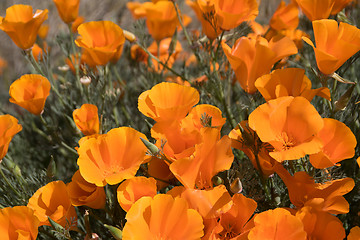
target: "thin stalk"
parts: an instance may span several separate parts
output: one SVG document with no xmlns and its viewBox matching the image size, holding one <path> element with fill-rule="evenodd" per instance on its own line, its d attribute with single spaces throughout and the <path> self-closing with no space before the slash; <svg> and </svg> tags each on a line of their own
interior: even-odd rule
<svg viewBox="0 0 360 240">
<path fill-rule="evenodd" d="M 21 196 L 20 192 L 18 192 L 10 182 L 3 172 L 2 169 L 1 165 L 0 168 L 0 173 L 3 178 L 7 184 L 13 191 L 15 194 L 22 198 L 22 194 Z"/>
</svg>

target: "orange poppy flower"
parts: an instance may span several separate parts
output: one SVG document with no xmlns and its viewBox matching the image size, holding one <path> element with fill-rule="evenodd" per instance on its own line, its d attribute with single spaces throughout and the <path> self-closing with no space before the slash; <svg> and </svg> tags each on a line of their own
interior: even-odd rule
<svg viewBox="0 0 360 240">
<path fill-rule="evenodd" d="M 69 194 L 70 199 L 73 206 L 86 206 L 90 207 L 94 209 L 100 209 L 105 207 L 106 199 L 104 188 L 98 187 L 94 184 L 89 183 L 83 178 L 78 169 L 73 176 L 71 182 L 67 184 L 67 190 Z"/>
<path fill-rule="evenodd" d="M 43 43 L 43 48 L 42 48 L 37 44 L 35 43 L 31 50 L 32 52 L 32 54 L 35 60 L 38 62 L 43 60 L 43 55 L 46 54 L 47 54 L 48 48 L 46 42 Z"/>
<path fill-rule="evenodd" d="M 159 122 L 154 125 L 151 130 L 151 136 L 157 140 L 157 146 L 161 148 L 168 160 L 173 161 L 177 159 L 185 158 L 189 157 L 193 154 L 195 150 L 194 146 L 202 141 L 200 132 L 195 129 L 188 130 L 183 128 L 178 120 L 175 120 L 171 122 Z"/>
<path fill-rule="evenodd" d="M 77 18 L 79 9 L 80 0 L 53 0 L 57 8 L 59 14 L 61 18 L 64 22 L 68 24 L 72 22 Z"/>
<path fill-rule="evenodd" d="M 344 8 L 352 2 L 354 0 L 335 0 L 334 6 L 333 7 L 331 11 L 331 15 L 336 15 L 338 13 Z"/>
<path fill-rule="evenodd" d="M 46 99 L 50 93 L 51 85 L 47 78 L 46 78 L 41 75 L 37 74 L 28 74 L 24 75 L 12 83 L 9 90 L 10 99 L 8 100 L 13 103 L 14 103 L 27 110 L 31 113 L 36 115 L 40 115 L 44 108 Z"/>
<path fill-rule="evenodd" d="M 232 198 L 232 205 L 230 210 L 220 216 L 220 219 L 217 225 L 214 229 L 213 233 L 217 239 L 223 239 L 228 237 L 228 239 L 232 239 L 242 234 L 245 234 L 245 226 L 249 220 L 252 216 L 257 207 L 257 203 L 252 199 L 248 198 L 241 194 L 235 194 Z"/>
<path fill-rule="evenodd" d="M 173 36 L 179 25 L 179 23 L 176 11 L 174 5 L 171 1 L 159 1 L 155 3 L 151 3 L 143 4 L 146 12 L 146 24 L 149 32 L 155 41 L 159 41 L 165 38 Z"/>
<path fill-rule="evenodd" d="M 304 229 L 304 226 L 301 220 L 295 216 L 285 209 L 281 208 L 275 208 L 277 209 L 265 211 L 256 215 L 254 219 L 255 227 L 251 229 L 247 239 L 252 240 L 265 239 L 280 240 L 284 239 L 301 240 L 307 240 L 307 234 Z"/>
<path fill-rule="evenodd" d="M 167 64 L 167 66 L 171 68 L 178 56 L 181 51 L 183 50 L 181 45 L 179 41 L 177 41 L 175 46 L 170 56 L 169 51 L 169 49 L 172 43 L 172 39 L 170 38 L 165 38 L 158 43 L 154 42 L 149 46 L 147 50 L 153 55 L 158 57 L 157 58 L 162 62 Z M 165 68 L 154 59 L 150 59 L 153 66 L 152 69 L 154 69 L 157 71 L 161 71 Z M 146 58 L 144 62 L 147 64 L 148 62 L 148 57 L 146 53 Z M 158 47 L 160 48 L 158 52 Z"/>
<path fill-rule="evenodd" d="M 310 161 L 315 168 L 326 168 L 330 167 L 343 160 L 354 157 L 355 152 L 355 148 L 357 144 L 356 138 L 350 129 L 343 123 L 334 119 L 328 118 L 324 118 L 324 126 L 322 130 L 318 133 L 318 137 L 322 138 L 323 144 L 322 151 L 316 154 L 310 155 Z"/>
<path fill-rule="evenodd" d="M 256 131 L 262 142 L 270 143 L 275 149 L 268 154 L 279 162 L 286 160 L 294 160 L 303 157 L 307 154 L 311 154 L 318 153 L 323 145 L 321 139 L 315 135 L 323 128 L 324 124 L 323 120 L 315 108 L 310 103 L 308 100 L 302 97 L 287 97 L 281 97 L 264 104 L 255 109 L 249 116 L 249 126 Z"/>
<path fill-rule="evenodd" d="M 261 142 L 255 131 L 250 128 L 247 121 L 241 121 L 240 125 L 242 129 L 241 131 L 239 125 L 229 133 L 229 138 L 231 139 L 232 147 L 240 150 L 244 152 L 248 157 L 251 161 L 253 165 L 257 170 L 261 171 L 264 175 L 269 176 L 274 173 L 274 165 L 276 164 L 276 160 L 272 158 L 269 154 L 272 148 L 269 144 Z M 257 161 L 255 155 L 257 152 Z"/>
<path fill-rule="evenodd" d="M 94 67 L 94 65 L 105 65 L 109 62 L 116 63 L 121 56 L 125 39 L 123 31 L 119 26 L 114 23 L 110 21 L 99 21 L 95 22 L 89 22 L 81 24 L 77 29 L 80 36 L 75 40 L 76 45 L 83 49 L 83 55 L 86 55 L 85 59 L 91 60 L 86 62 L 90 67 Z"/>
<path fill-rule="evenodd" d="M 220 110 L 213 106 L 205 104 L 194 106 L 188 115 L 180 121 L 176 120 L 169 122 L 159 122 L 155 124 L 151 130 L 151 134 L 153 138 L 157 139 L 157 144 L 162 147 L 163 152 L 170 161 L 175 161 L 176 159 L 187 158 L 193 154 L 195 150 L 195 145 L 202 143 L 202 138 L 200 130 L 205 127 L 211 127 L 220 130 L 225 121 Z"/>
<path fill-rule="evenodd" d="M 221 31 L 220 27 L 217 22 L 217 18 L 215 14 L 214 0 L 198 0 L 190 1 L 192 0 L 187 0 L 186 2 L 194 11 L 197 17 L 201 23 L 203 32 L 208 38 L 212 40 L 216 38 L 217 36 L 221 34 L 222 30 Z"/>
<path fill-rule="evenodd" d="M 347 236 L 347 240 L 356 240 L 360 239 L 360 227 L 358 226 L 354 226 L 356 227 L 351 228 L 349 235 Z"/>
<path fill-rule="evenodd" d="M 220 139 L 220 131 L 215 128 L 203 128 L 200 130 L 202 137 L 202 143 L 195 145 L 195 150 L 193 155 L 189 157 L 181 159 L 178 159 L 170 165 L 170 169 L 180 182 L 187 188 L 195 188 L 201 189 L 212 188 L 212 183 L 211 179 L 219 172 L 230 169 L 234 157 L 231 148 L 231 142 L 227 135 Z"/>
<path fill-rule="evenodd" d="M 148 162 L 147 167 L 148 172 L 149 176 L 154 177 L 156 180 L 157 189 L 160 190 L 165 187 L 169 185 L 168 182 L 169 182 L 173 179 L 175 179 L 175 177 L 172 173 L 169 168 L 169 165 L 163 160 L 156 157 L 151 157 L 151 160 Z"/>
<path fill-rule="evenodd" d="M 264 74 L 269 73 L 273 65 L 278 61 L 283 58 L 297 53 L 297 48 L 293 41 L 286 37 L 280 37 L 274 38 L 269 42 L 265 39 L 261 37 L 255 39 L 244 37 L 242 37 L 236 41 L 232 49 L 224 42 L 222 42 L 222 47 L 227 58 L 230 63 L 232 68 L 235 72 L 236 77 L 243 89 L 248 93 L 252 94 L 256 92 L 257 90 L 254 84 L 256 79 Z"/>
<path fill-rule="evenodd" d="M 351 178 L 346 178 L 334 180 L 323 183 L 317 183 L 305 172 L 296 172 L 293 177 L 281 164 L 275 166 L 276 172 L 281 178 L 284 182 L 288 189 L 290 199 L 293 205 L 299 209 L 303 207 L 307 201 L 312 200 L 310 199 L 320 198 L 324 199 L 324 203 L 320 210 L 328 212 L 332 214 L 341 214 L 349 212 L 349 204 L 343 196 L 354 188 L 354 180 Z"/>
<path fill-rule="evenodd" d="M 256 80 L 255 85 L 256 87 L 264 98 L 267 101 L 281 97 L 286 96 L 301 96 L 305 98 L 310 102 L 316 94 L 329 100 L 330 100 L 330 91 L 328 88 L 324 87 L 316 89 L 311 89 L 312 84 L 308 77 L 305 74 L 305 70 L 298 68 L 288 68 L 286 69 L 280 69 L 274 70 L 271 74 L 267 74 L 262 76 Z"/>
<path fill-rule="evenodd" d="M 127 221 L 123 230 L 123 239 L 169 239 L 180 240 L 184 239 L 193 240 L 200 240 L 203 235 L 203 227 L 204 229 L 203 221 L 199 213 L 195 210 L 189 208 L 185 200 L 180 198 L 173 198 L 172 196 L 164 194 L 158 194 L 153 199 L 150 197 L 144 197 L 138 200 L 127 213 L 126 217 Z"/>
<path fill-rule="evenodd" d="M 49 30 L 49 24 L 42 24 L 39 29 L 38 34 L 38 35 L 41 39 L 45 39 L 47 37 Z"/>
<path fill-rule="evenodd" d="M 96 106 L 92 104 L 83 104 L 80 108 L 73 111 L 73 118 L 76 125 L 81 131 L 84 135 L 90 135 L 99 133 L 99 123 L 98 110 L 97 106 Z"/>
<path fill-rule="evenodd" d="M 37 240 L 39 222 L 38 218 L 34 214 L 33 210 L 25 206 L 16 206 L 14 207 L 9 207 L 0 209 L 0 230 L 1 238 L 4 240 L 22 239 L 27 240 Z"/>
<path fill-rule="evenodd" d="M 128 2 L 127 1 L 126 6 L 132 14 L 133 18 L 137 20 L 138 19 L 147 17 L 146 16 L 146 11 L 144 5 L 144 3 L 136 2 Z"/>
<path fill-rule="evenodd" d="M 360 50 L 360 30 L 356 27 L 340 21 L 340 25 L 334 20 L 322 19 L 324 20 L 312 21 L 313 26 L 316 46 L 316 48 L 309 38 L 303 37 L 303 40 L 311 46 L 313 47 L 315 54 L 317 65 L 321 72 L 327 75 L 331 74 L 337 70 L 341 66 L 353 55 Z"/>
<path fill-rule="evenodd" d="M 299 16 L 298 18 L 299 12 L 298 8 L 295 4 L 291 3 L 287 4 L 282 0 L 279 5 L 277 9 L 270 20 L 270 27 L 273 29 L 278 31 L 283 30 L 292 30 L 296 29 L 299 23 Z"/>
<path fill-rule="evenodd" d="M 185 132 L 186 131 L 192 131 L 195 129 L 199 131 L 200 131 L 201 128 L 208 127 L 216 128 L 220 130 L 221 130 L 222 126 L 226 123 L 226 118 L 222 118 L 222 113 L 220 109 L 214 106 L 207 104 L 200 104 L 192 108 L 188 115 L 181 121 L 181 125 Z"/>
<path fill-rule="evenodd" d="M 211 189 L 204 190 L 192 189 L 182 187 L 182 189 L 177 189 L 174 191 L 179 191 L 178 197 L 186 200 L 190 208 L 194 209 L 205 219 L 211 219 L 220 217 L 223 214 L 227 212 L 231 209 L 232 204 L 232 199 L 229 193 L 224 185 L 220 185 Z M 168 192 L 168 194 L 175 194 L 173 189 L 172 192 Z"/>
<path fill-rule="evenodd" d="M 55 181 L 51 182 L 37 190 L 34 194 L 29 200 L 27 206 L 34 210 L 34 214 L 40 221 L 40 226 L 44 225 L 51 226 L 48 220 L 48 216 L 54 221 L 64 227 L 71 227 L 68 223 L 73 223 L 77 221 L 77 216 L 74 208 L 71 203 L 67 189 L 65 183 L 61 181 Z"/>
<path fill-rule="evenodd" d="M 194 105 L 198 103 L 199 99 L 199 95 L 198 91 L 194 88 L 174 83 L 163 82 L 154 86 L 151 90 L 146 91 L 141 94 L 138 99 L 138 108 L 144 115 L 153 119 L 158 122 L 164 121 L 175 120 L 179 120 L 185 117 Z"/>
<path fill-rule="evenodd" d="M 301 220 L 304 225 L 304 229 L 307 233 L 308 239 L 313 239 L 336 240 L 345 238 L 345 230 L 341 221 L 335 216 L 327 212 L 322 211 L 324 203 L 324 199 L 320 198 L 316 198 L 306 202 L 305 206 L 298 210 L 294 215 Z"/>
<path fill-rule="evenodd" d="M 30 48 L 34 45 L 40 27 L 43 22 L 47 19 L 48 15 L 48 10 L 37 10 L 33 15 L 33 10 L 31 6 L 27 5 L 14 5 L 6 9 L 6 16 L 3 18 L 0 17 L 0 29 L 7 33 L 14 42 L 18 47 L 25 50 Z"/>
<path fill-rule="evenodd" d="M 145 196 L 154 197 L 157 193 L 156 181 L 154 178 L 138 177 L 133 177 L 135 178 L 128 179 L 121 183 L 118 188 L 117 191 L 117 198 L 119 203 L 123 210 L 127 211 L 128 212 L 132 205 L 139 199 Z"/>
<path fill-rule="evenodd" d="M 71 29 L 73 33 L 77 33 L 78 32 L 77 29 L 85 20 L 86 19 L 82 16 L 78 16 L 72 23 L 71 25 Z"/>
<path fill-rule="evenodd" d="M 298 5 L 309 20 L 312 21 L 323 19 L 327 19 L 329 17 L 333 7 L 335 3 L 335 0 L 296 0 Z"/>
<path fill-rule="evenodd" d="M 79 156 L 77 163 L 82 176 L 87 182 L 96 184 L 98 186 L 104 186 L 107 184 L 117 184 L 124 180 L 134 177 L 139 167 L 143 162 L 147 149 L 140 139 L 141 138 L 147 139 L 145 135 L 129 127 L 121 127 L 110 130 L 107 134 L 99 135 L 85 139 L 79 143 L 80 147 L 77 149 Z"/>
<path fill-rule="evenodd" d="M 258 4 L 256 0 L 214 0 L 215 14 L 217 18 L 217 23 L 222 29 L 226 30 L 230 30 L 236 27 L 242 23 L 242 22 L 254 20 L 259 13 L 258 8 Z"/>
<path fill-rule="evenodd" d="M 6 154 L 10 143 L 15 134 L 16 134 L 22 130 L 22 126 L 19 124 L 17 119 L 10 115 L 6 114 L 7 115 L 0 115 L 0 163 Z"/>
</svg>

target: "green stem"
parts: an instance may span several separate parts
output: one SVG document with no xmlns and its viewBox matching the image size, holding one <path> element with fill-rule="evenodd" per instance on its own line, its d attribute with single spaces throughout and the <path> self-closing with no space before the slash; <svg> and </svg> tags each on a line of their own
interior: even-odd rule
<svg viewBox="0 0 360 240">
<path fill-rule="evenodd" d="M 0 168 L 0 173 L 3 178 L 8 185 L 13 191 L 17 196 L 18 194 L 18 197 L 22 197 L 22 196 L 14 187 L 10 182 L 3 172 L 2 169 L 1 165 Z"/>
<path fill-rule="evenodd" d="M 182 28 L 183 31 L 186 39 L 187 39 L 189 45 L 192 46 L 193 44 L 191 39 L 182 21 L 178 7 L 176 3 L 174 2 L 176 1 L 172 1 L 174 5 L 174 9 L 175 8 L 179 23 Z"/>
</svg>

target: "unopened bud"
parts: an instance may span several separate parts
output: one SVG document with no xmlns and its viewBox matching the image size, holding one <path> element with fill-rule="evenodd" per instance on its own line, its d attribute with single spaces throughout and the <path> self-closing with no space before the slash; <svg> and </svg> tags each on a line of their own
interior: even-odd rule
<svg viewBox="0 0 360 240">
<path fill-rule="evenodd" d="M 64 66 L 59 66 L 58 69 L 59 70 L 63 72 L 65 72 L 69 70 L 71 68 L 67 65 L 62 65 Z"/>
<path fill-rule="evenodd" d="M 115 227 L 105 224 L 103 225 L 109 230 L 113 237 L 117 240 L 121 240 L 122 238 L 122 231 L 119 229 Z"/>
<path fill-rule="evenodd" d="M 213 184 L 217 186 L 218 186 L 224 183 L 223 179 L 218 176 L 214 176 L 212 179 Z"/>
<path fill-rule="evenodd" d="M 86 86 L 88 86 L 91 82 L 91 78 L 88 76 L 84 76 L 80 78 L 81 85 L 82 84 Z"/>
<path fill-rule="evenodd" d="M 132 33 L 126 30 L 123 30 L 124 35 L 126 39 L 130 42 L 132 42 L 136 41 L 136 36 Z"/>
<path fill-rule="evenodd" d="M 230 188 L 231 192 L 235 194 L 237 193 L 241 193 L 242 191 L 242 184 L 239 178 L 237 178 L 231 183 Z"/>
<path fill-rule="evenodd" d="M 151 154 L 155 156 L 156 155 L 160 152 L 160 149 L 154 144 L 145 139 L 140 137 L 141 140 L 148 149 L 149 150 Z"/>
</svg>

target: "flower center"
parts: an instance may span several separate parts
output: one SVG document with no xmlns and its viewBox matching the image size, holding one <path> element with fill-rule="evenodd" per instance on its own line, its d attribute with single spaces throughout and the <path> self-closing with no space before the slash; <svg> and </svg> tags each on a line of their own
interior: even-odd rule
<svg viewBox="0 0 360 240">
<path fill-rule="evenodd" d="M 282 132 L 278 138 L 282 145 L 282 149 L 280 150 L 284 151 L 289 149 L 295 146 L 296 145 L 296 141 L 292 136 L 287 134 L 286 132 Z"/>
</svg>

